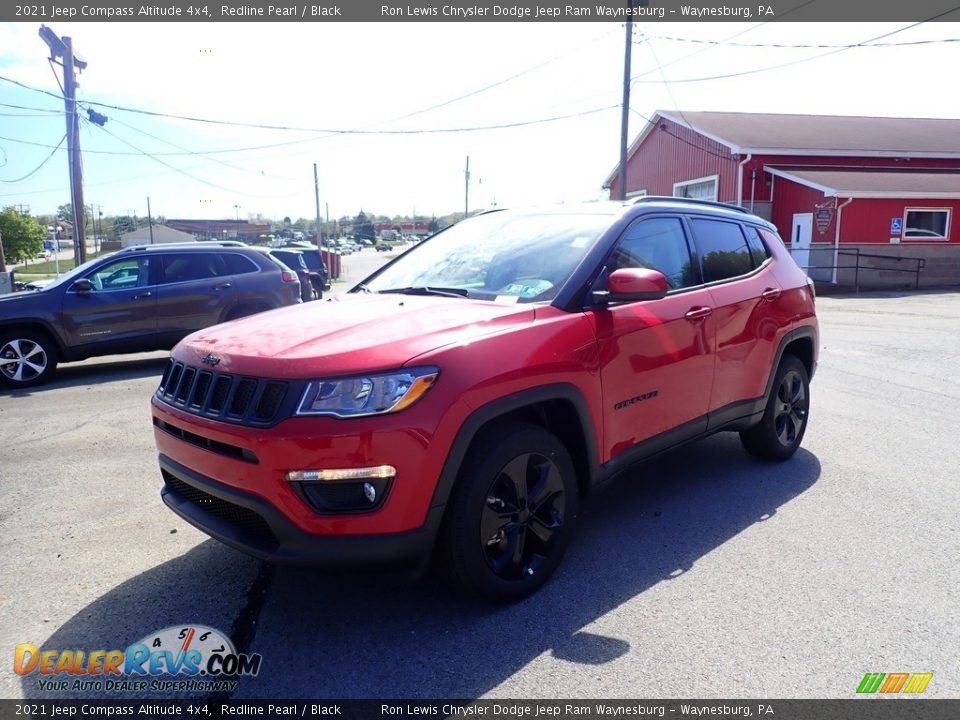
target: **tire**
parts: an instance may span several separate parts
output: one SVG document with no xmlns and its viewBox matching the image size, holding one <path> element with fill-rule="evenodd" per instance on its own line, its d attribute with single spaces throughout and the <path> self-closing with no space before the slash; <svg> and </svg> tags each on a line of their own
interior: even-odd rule
<svg viewBox="0 0 960 720">
<path fill-rule="evenodd" d="M 27 330 L 8 332 L 0 334 L 0 385 L 10 388 L 26 388 L 42 384 L 48 381 L 54 372 L 58 362 L 57 346 L 49 336 L 41 332 Z"/>
<path fill-rule="evenodd" d="M 763 417 L 757 425 L 740 433 L 741 442 L 749 453 L 764 460 L 784 461 L 793 456 L 800 446 L 809 420 L 810 395 L 808 373 L 802 362 L 793 355 L 785 355 L 778 368 Z"/>
<path fill-rule="evenodd" d="M 553 434 L 536 425 L 509 423 L 480 436 L 468 452 L 448 505 L 438 545 L 438 564 L 452 583 L 467 594 L 498 602 L 514 601 L 530 595 L 547 582 L 561 561 L 573 532 L 578 506 L 576 471 L 568 452 Z"/>
</svg>

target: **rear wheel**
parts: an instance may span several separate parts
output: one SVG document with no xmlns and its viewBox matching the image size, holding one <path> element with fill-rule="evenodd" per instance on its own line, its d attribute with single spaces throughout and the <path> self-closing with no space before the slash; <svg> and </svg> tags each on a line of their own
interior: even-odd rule
<svg viewBox="0 0 960 720">
<path fill-rule="evenodd" d="M 0 384 L 13 388 L 29 387 L 45 383 L 54 372 L 58 361 L 57 350 L 54 342 L 45 334 L 33 331 L 15 331 L 0 335 Z"/>
<path fill-rule="evenodd" d="M 468 593 L 496 601 L 518 600 L 534 592 L 547 581 L 560 563 L 570 539 L 577 513 L 577 485 L 574 466 L 568 452 L 553 434 L 538 426 L 511 422 L 481 436 L 468 454 L 448 506 L 439 546 L 441 564 L 453 583 Z"/>
<path fill-rule="evenodd" d="M 790 458 L 799 448 L 806 429 L 809 416 L 810 394 L 807 370 L 801 361 L 793 355 L 786 355 L 781 361 L 774 380 L 773 388 L 761 421 L 753 427 L 740 433 L 741 442 L 749 453 L 762 459 L 780 461 Z"/>
</svg>

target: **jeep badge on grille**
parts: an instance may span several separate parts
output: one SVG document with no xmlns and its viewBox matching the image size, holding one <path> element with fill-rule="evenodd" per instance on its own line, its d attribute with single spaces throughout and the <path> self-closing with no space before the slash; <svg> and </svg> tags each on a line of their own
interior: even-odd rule
<svg viewBox="0 0 960 720">
<path fill-rule="evenodd" d="M 210 366 L 214 366 L 218 365 L 221 361 L 220 357 L 212 353 L 206 353 L 201 359 L 202 363 Z"/>
</svg>

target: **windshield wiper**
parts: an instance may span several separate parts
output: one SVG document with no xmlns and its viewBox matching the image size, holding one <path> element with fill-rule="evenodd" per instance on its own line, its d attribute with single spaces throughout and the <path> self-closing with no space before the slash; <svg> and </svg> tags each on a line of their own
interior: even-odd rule
<svg viewBox="0 0 960 720">
<path fill-rule="evenodd" d="M 468 290 L 461 288 L 442 288 L 426 286 L 412 286 L 404 288 L 394 288 L 377 291 L 380 293 L 387 293 L 413 295 L 434 295 L 450 297 L 468 297 Z"/>
</svg>

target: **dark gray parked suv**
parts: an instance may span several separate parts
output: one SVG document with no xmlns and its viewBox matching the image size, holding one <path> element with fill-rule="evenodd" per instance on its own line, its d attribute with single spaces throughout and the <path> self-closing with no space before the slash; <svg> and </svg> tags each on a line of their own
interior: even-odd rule
<svg viewBox="0 0 960 720">
<path fill-rule="evenodd" d="M 10 387 L 28 387 L 48 380 L 58 362 L 79 360 L 101 355 L 169 349 L 190 332 L 216 324 L 269 309 L 301 302 L 301 287 L 296 273 L 255 248 L 170 245 L 134 247 L 89 262 L 64 275 L 41 290 L 0 296 L 0 384 Z"/>
</svg>

